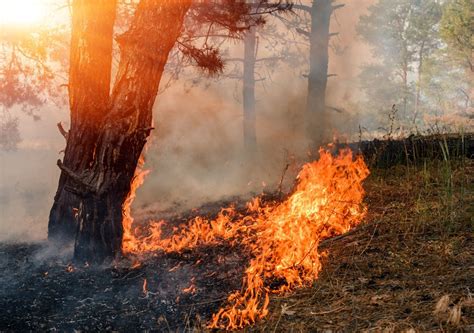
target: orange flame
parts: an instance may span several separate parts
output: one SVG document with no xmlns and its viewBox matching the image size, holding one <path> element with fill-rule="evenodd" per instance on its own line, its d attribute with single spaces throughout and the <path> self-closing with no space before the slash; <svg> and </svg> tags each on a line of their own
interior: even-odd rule
<svg viewBox="0 0 474 333">
<path fill-rule="evenodd" d="M 247 204 L 247 215 L 240 215 L 232 207 L 223 209 L 215 220 L 208 220 L 202 217 L 197 217 L 184 226 L 174 235 L 169 238 L 162 238 L 161 228 L 163 221 L 151 223 L 149 236 L 138 237 L 132 232 L 130 219 L 124 223 L 125 234 L 123 248 L 125 253 L 141 254 L 151 251 L 177 252 L 202 245 L 217 244 L 224 242 L 243 245 L 251 251 L 253 257 L 245 271 L 242 290 L 234 292 L 228 296 L 227 305 L 214 314 L 208 327 L 213 328 L 238 329 L 253 323 L 268 314 L 269 293 L 282 293 L 291 291 L 298 287 L 312 285 L 321 269 L 320 254 L 317 249 L 320 241 L 326 238 L 344 233 L 361 222 L 367 211 L 362 202 L 365 193 L 361 183 L 370 174 L 361 156 L 354 159 L 351 150 L 343 150 L 337 157 L 333 157 L 327 150 L 320 149 L 320 160 L 304 165 L 298 176 L 298 183 L 295 192 L 283 202 L 262 204 L 258 197 Z M 270 285 L 271 281 L 280 281 L 280 287 L 271 290 Z"/>
<path fill-rule="evenodd" d="M 196 288 L 195 284 L 194 283 L 195 279 L 194 276 L 191 280 L 191 285 L 188 287 L 181 290 L 185 293 L 188 293 L 195 294 L 197 289 Z"/>
<path fill-rule="evenodd" d="M 148 296 L 147 281 L 146 277 L 143 282 L 142 289 L 143 294 L 146 296 Z"/>
<path fill-rule="evenodd" d="M 122 220 L 123 232 L 122 249 L 123 253 L 129 253 L 136 252 L 134 245 L 139 241 L 132 229 L 133 222 L 134 220 L 131 214 L 131 206 L 136 196 L 136 190 L 144 183 L 145 177 L 149 174 L 150 170 L 144 170 L 143 167 L 145 161 L 142 154 L 139 159 L 138 163 L 133 180 L 132 180 L 130 192 L 122 208 Z"/>
</svg>

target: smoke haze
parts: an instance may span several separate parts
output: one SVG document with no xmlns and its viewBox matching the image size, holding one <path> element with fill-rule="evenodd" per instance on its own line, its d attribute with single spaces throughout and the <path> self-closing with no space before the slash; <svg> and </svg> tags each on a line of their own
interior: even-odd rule
<svg viewBox="0 0 474 333">
<path fill-rule="evenodd" d="M 195 207 L 205 202 L 240 195 L 250 196 L 267 189 L 272 191 L 277 187 L 286 164 L 290 165 L 286 178 L 289 186 L 298 169 L 298 162 L 307 156 L 307 143 L 304 136 L 302 114 L 306 100 L 307 80 L 288 65 L 281 65 L 274 74 L 257 87 L 257 124 L 258 158 L 250 163 L 243 153 L 241 83 L 226 79 L 212 80 L 188 89 L 189 84 L 178 81 L 157 98 L 155 109 L 155 129 L 147 149 L 145 168 L 151 170 L 135 201 L 135 211 L 145 210 L 154 211 L 174 207 L 178 204 L 181 209 Z M 0 241 L 11 240 L 37 240 L 46 238 L 48 217 L 59 175 L 56 160 L 63 157 L 61 151 L 65 145 L 64 139 L 57 130 L 56 123 L 61 121 L 67 124 L 69 116 L 67 108 L 59 109 L 54 106 L 48 106 L 41 110 L 42 119 L 37 122 L 15 110 L 20 117 L 20 130 L 23 140 L 16 152 L 0 152 L 1 173 L 0 186 Z M 342 53 L 331 50 L 330 55 L 329 73 L 338 75 L 330 78 L 327 91 L 328 104 L 341 109 L 342 113 L 334 113 L 332 125 L 339 137 L 354 137 L 357 133 L 358 126 L 367 121 L 351 107 L 362 98 L 357 79 L 361 66 L 371 61 L 370 48 L 357 37 L 355 27 L 360 17 L 375 0 L 347 1 L 345 7 L 337 11 L 331 25 L 331 32 L 340 32 L 333 42 Z M 232 52 L 241 52 L 240 45 L 232 45 Z"/>
</svg>

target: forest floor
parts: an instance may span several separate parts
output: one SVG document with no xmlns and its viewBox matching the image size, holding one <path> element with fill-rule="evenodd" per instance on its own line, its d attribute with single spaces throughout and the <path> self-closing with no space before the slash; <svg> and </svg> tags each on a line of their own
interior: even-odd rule
<svg viewBox="0 0 474 333">
<path fill-rule="evenodd" d="M 408 332 L 447 331 L 474 332 L 474 160 L 449 166 L 443 161 L 430 166 L 412 167 L 399 166 L 386 170 L 373 170 L 365 184 L 368 213 L 367 221 L 345 237 L 327 242 L 324 247 L 328 254 L 323 265 L 323 269 L 313 288 L 304 289 L 291 295 L 272 298 L 270 316 L 250 331 L 283 332 L 328 332 L 351 331 L 380 332 Z"/>
<path fill-rule="evenodd" d="M 388 169 L 374 169 L 365 183 L 368 214 L 365 222 L 346 235 L 324 242 L 319 249 L 327 252 L 319 278 L 311 288 L 302 289 L 293 294 L 271 297 L 269 316 L 243 332 L 334 332 L 338 331 L 395 332 L 457 331 L 474 332 L 474 160 L 433 163 L 416 167 L 399 166 Z M 147 330 L 156 331 L 201 331 L 209 318 L 224 302 L 229 292 L 240 288 L 243 271 L 248 255 L 241 249 L 223 247 L 202 249 L 177 255 L 158 255 L 138 267 L 130 268 L 130 262 L 115 266 L 94 267 L 73 265 L 70 261 L 70 252 L 59 253 L 44 243 L 36 244 L 0 244 L 0 331 L 111 331 L 130 332 Z M 207 205 L 199 211 L 215 213 L 227 203 L 220 202 Z M 175 218 L 176 222 L 185 221 L 194 211 Z M 192 284 L 197 288 L 195 293 L 182 292 Z"/>
</svg>

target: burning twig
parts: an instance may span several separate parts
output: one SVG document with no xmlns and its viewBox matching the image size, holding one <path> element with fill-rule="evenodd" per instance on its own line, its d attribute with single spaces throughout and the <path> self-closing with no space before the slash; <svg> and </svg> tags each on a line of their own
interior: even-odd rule
<svg viewBox="0 0 474 333">
<path fill-rule="evenodd" d="M 146 277 L 143 282 L 142 288 L 142 292 L 143 292 L 145 298 L 148 298 L 147 280 Z"/>
<path fill-rule="evenodd" d="M 282 191 L 282 187 L 285 175 L 290 165 L 291 164 L 287 163 L 286 164 L 283 170 L 280 180 L 278 188 L 278 197 L 281 197 Z"/>
<path fill-rule="evenodd" d="M 189 287 L 185 288 L 182 290 L 184 293 L 188 293 L 195 294 L 197 290 L 194 281 L 195 283 L 195 279 L 194 276 L 191 280 L 191 285 Z"/>
</svg>

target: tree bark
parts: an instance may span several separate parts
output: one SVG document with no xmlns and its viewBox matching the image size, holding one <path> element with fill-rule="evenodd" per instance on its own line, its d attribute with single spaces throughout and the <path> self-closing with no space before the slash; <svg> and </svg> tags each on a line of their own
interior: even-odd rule
<svg viewBox="0 0 474 333">
<path fill-rule="evenodd" d="M 87 0 L 76 0 L 73 4 L 73 31 L 70 75 L 71 133 L 67 140 L 68 151 L 63 162 L 57 161 L 61 169 L 60 192 L 51 212 L 55 220 L 50 220 L 51 231 L 60 219 L 73 208 L 78 209 L 70 213 L 73 221 L 62 227 L 68 231 L 75 230 L 75 260 L 101 262 L 105 259 L 111 259 L 120 255 L 123 235 L 122 217 L 123 205 L 130 192 L 134 174 L 140 155 L 152 128 L 152 111 L 162 74 L 169 54 L 181 32 L 184 17 L 191 4 L 191 0 L 141 0 L 137 8 L 129 30 L 117 38 L 122 53 L 112 93 L 109 97 L 111 47 L 104 47 L 112 44 L 112 27 L 108 28 L 109 35 L 98 38 L 95 23 L 102 28 L 106 21 L 113 25 L 113 20 L 98 12 L 97 1 Z M 99 89 L 96 74 L 107 69 L 109 80 L 100 81 L 102 93 L 98 94 L 94 89 Z M 110 6 L 110 10 L 115 14 L 115 6 Z M 57 232 L 50 231 L 51 238 Z M 70 229 L 75 220 L 76 227 Z M 110 5 L 111 1 L 102 1 Z"/>
<path fill-rule="evenodd" d="M 73 172 L 81 172 L 89 166 L 93 159 L 95 145 L 100 133 L 100 125 L 106 115 L 109 98 L 111 75 L 113 24 L 115 20 L 116 0 L 73 0 L 72 5 L 72 28 L 70 58 L 69 81 L 70 129 L 68 134 L 63 165 Z M 65 172 L 61 172 L 58 186 L 53 205 L 50 212 L 48 228 L 48 236 L 50 240 L 61 241 L 69 241 L 75 238 L 76 226 L 75 209 L 79 208 L 80 198 L 74 188 L 74 184 Z"/>
<path fill-rule="evenodd" d="M 244 39 L 244 52 L 243 75 L 243 129 L 244 147 L 245 151 L 249 157 L 253 157 L 256 151 L 257 144 L 256 127 L 256 117 L 255 106 L 256 102 L 255 97 L 255 75 L 256 53 L 256 27 L 251 27 L 246 35 Z"/>
<path fill-rule="evenodd" d="M 138 160 L 152 128 L 152 111 L 162 74 L 170 52 L 180 34 L 185 15 L 190 6 L 191 1 L 161 0 L 142 0 L 137 9 L 130 28 L 119 40 L 121 51 L 121 58 L 116 79 L 112 93 L 110 110 L 103 124 L 102 131 L 97 144 L 94 162 L 89 169 L 80 178 L 85 194 L 79 214 L 79 229 L 75 249 L 75 259 L 94 261 L 101 261 L 106 258 L 113 258 L 121 254 L 121 245 L 123 233 L 122 214 L 123 205 L 131 189 L 131 185 Z"/>
<path fill-rule="evenodd" d="M 325 100 L 326 94 L 328 67 L 328 59 L 329 33 L 330 19 L 333 11 L 332 0 L 319 0 L 313 2 L 311 10 L 310 52 L 310 68 L 308 78 L 308 89 L 306 110 L 307 122 L 307 135 L 311 142 L 312 149 L 316 148 L 322 143 L 327 140 L 329 135 L 328 128 L 329 119 L 326 110 L 326 102 Z"/>
</svg>

